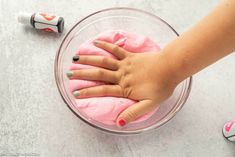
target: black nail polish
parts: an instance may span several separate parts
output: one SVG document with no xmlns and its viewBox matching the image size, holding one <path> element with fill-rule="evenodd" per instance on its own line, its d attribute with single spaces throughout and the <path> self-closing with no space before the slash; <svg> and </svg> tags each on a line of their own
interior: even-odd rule
<svg viewBox="0 0 235 157">
<path fill-rule="evenodd" d="M 75 62 L 79 60 L 79 56 L 74 56 L 73 59 L 74 63 Z"/>
</svg>

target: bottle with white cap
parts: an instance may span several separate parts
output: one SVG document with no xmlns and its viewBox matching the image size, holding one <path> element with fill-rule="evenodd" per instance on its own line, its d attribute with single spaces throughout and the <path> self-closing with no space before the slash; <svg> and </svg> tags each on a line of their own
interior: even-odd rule
<svg viewBox="0 0 235 157">
<path fill-rule="evenodd" d="M 20 13 L 18 17 L 18 21 L 23 24 L 30 25 L 37 29 L 38 29 L 50 32 L 62 33 L 64 28 L 64 21 L 63 17 L 57 16 L 53 16 L 43 13 L 36 13 L 32 14 L 24 13 Z"/>
</svg>

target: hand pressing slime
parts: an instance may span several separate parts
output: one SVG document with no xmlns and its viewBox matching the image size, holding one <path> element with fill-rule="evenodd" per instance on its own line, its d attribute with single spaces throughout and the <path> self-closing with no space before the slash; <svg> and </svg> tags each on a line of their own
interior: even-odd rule
<svg viewBox="0 0 235 157">
<path fill-rule="evenodd" d="M 147 119 L 156 111 L 158 106 L 157 104 L 169 97 L 174 90 L 174 86 L 170 86 L 169 90 L 165 90 L 166 85 L 168 89 L 169 84 L 167 79 L 163 80 L 166 73 L 162 67 L 158 65 L 157 61 L 160 56 L 157 52 L 160 51 L 159 46 L 147 37 L 131 33 L 120 31 L 107 31 L 99 35 L 93 40 L 86 41 L 81 45 L 73 58 L 73 62 L 70 67 L 70 71 L 67 74 L 70 79 L 70 89 L 76 98 L 77 108 L 80 112 L 97 121 L 109 125 L 117 125 L 122 126 L 130 122 L 134 123 L 143 121 Z M 160 70 L 154 70 L 154 75 L 152 71 L 156 66 Z M 142 52 L 149 52 L 147 53 L 140 53 Z M 162 93 L 158 95 L 159 92 L 163 92 Z M 161 72 L 161 78 L 159 76 Z"/>
</svg>

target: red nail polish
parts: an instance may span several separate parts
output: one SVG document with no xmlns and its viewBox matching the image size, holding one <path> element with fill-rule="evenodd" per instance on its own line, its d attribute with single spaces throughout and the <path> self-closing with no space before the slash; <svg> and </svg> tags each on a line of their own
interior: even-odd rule
<svg viewBox="0 0 235 157">
<path fill-rule="evenodd" d="M 125 120 L 121 119 L 120 119 L 118 123 L 119 123 L 120 126 L 124 126 L 126 124 Z"/>
</svg>

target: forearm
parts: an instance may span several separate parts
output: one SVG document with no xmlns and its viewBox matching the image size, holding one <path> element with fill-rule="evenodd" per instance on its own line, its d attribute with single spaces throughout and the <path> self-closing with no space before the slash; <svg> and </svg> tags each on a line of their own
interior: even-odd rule
<svg viewBox="0 0 235 157">
<path fill-rule="evenodd" d="M 227 55 L 231 53 L 235 50 L 235 0 L 224 0 L 221 4 L 212 11 L 209 15 L 204 18 L 197 24 L 192 28 L 170 43 L 163 49 L 163 55 L 166 59 L 168 63 L 170 71 L 173 73 L 175 78 L 179 82 L 188 77 L 194 74 L 213 63 Z"/>
</svg>

